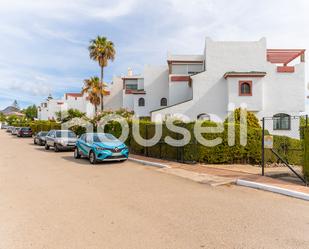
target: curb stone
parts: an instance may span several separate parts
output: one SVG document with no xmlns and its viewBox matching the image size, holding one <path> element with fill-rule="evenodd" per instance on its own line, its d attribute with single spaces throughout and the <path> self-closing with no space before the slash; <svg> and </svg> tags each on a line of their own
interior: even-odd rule
<svg viewBox="0 0 309 249">
<path fill-rule="evenodd" d="M 133 161 L 141 164 L 155 167 L 162 168 L 171 168 L 168 165 L 160 163 L 147 161 L 146 160 L 142 160 L 129 157 L 128 159 L 131 161 Z"/>
<path fill-rule="evenodd" d="M 252 188 L 259 189 L 267 191 L 284 195 L 300 199 L 304 200 L 309 201 L 309 194 L 304 193 L 296 191 L 283 188 L 270 185 L 266 184 L 258 183 L 250 181 L 238 179 L 236 182 L 237 185 L 248 187 Z"/>
</svg>

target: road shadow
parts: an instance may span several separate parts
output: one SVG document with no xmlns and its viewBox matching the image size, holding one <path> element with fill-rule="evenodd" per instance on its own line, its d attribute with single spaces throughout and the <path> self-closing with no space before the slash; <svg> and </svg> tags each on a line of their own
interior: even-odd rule
<svg viewBox="0 0 309 249">
<path fill-rule="evenodd" d="M 31 137 L 19 137 L 15 135 L 11 135 L 13 139 L 34 139 Z"/>
<path fill-rule="evenodd" d="M 94 166 L 89 162 L 88 158 L 84 157 L 83 157 L 79 159 L 75 159 L 72 153 L 72 156 L 62 156 L 63 159 L 68 161 L 71 162 L 76 163 L 81 165 Z M 110 166 L 119 165 L 123 163 L 125 161 L 118 162 L 120 161 L 103 161 L 98 163 L 94 165 L 97 166 Z"/>
<path fill-rule="evenodd" d="M 51 148 L 48 150 L 46 150 L 44 146 L 40 146 L 36 145 L 37 146 L 33 146 L 36 150 L 48 153 L 60 154 L 61 155 L 63 153 L 73 153 L 73 151 L 68 150 L 58 151 L 60 152 L 55 152 L 53 148 Z"/>
</svg>

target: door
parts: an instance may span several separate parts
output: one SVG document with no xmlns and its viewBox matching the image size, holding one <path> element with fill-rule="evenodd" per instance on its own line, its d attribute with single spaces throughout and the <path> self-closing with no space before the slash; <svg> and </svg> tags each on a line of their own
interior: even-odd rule
<svg viewBox="0 0 309 249">
<path fill-rule="evenodd" d="M 84 136 L 83 134 L 79 140 L 79 145 L 80 151 L 83 155 L 88 156 L 90 151 L 90 148 L 89 139 L 87 139 L 87 137 L 84 133 Z"/>
</svg>

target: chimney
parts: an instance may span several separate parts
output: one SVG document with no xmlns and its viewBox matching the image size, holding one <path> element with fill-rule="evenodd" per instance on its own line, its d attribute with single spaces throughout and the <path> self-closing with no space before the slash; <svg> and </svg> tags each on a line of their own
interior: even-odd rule
<svg viewBox="0 0 309 249">
<path fill-rule="evenodd" d="M 128 76 L 133 76 L 133 72 L 131 68 L 128 68 Z"/>
</svg>

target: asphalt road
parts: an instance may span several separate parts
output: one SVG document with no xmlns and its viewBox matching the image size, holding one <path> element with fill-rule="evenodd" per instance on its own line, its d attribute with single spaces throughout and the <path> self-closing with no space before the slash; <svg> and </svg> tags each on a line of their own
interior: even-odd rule
<svg viewBox="0 0 309 249">
<path fill-rule="evenodd" d="M 141 166 L 131 162 L 119 163 L 105 163 L 94 167 L 89 165 L 87 160 L 74 160 L 71 152 L 56 153 L 52 151 L 45 151 L 43 147 L 34 146 L 31 139 L 19 139 L 0 130 L 0 249 L 122 249 L 162 249 L 229 248 L 309 248 L 309 203 L 304 201 L 261 191 L 234 186 L 229 188 L 224 186 L 215 188 L 159 172 L 153 168 Z"/>
</svg>

